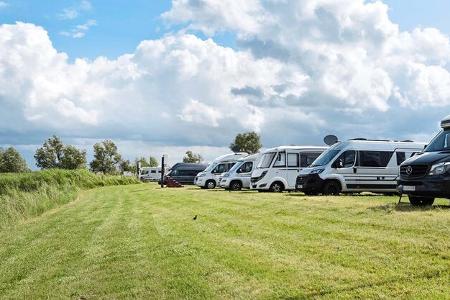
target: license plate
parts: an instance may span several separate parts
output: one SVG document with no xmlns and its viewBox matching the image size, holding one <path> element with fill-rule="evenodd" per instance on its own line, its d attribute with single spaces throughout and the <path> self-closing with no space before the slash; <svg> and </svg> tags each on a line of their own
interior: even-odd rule
<svg viewBox="0 0 450 300">
<path fill-rule="evenodd" d="M 415 191 L 416 189 L 416 187 L 414 186 L 403 186 L 403 191 Z"/>
<path fill-rule="evenodd" d="M 298 185 L 297 187 L 298 189 L 302 189 L 303 187 L 303 185 Z"/>
</svg>

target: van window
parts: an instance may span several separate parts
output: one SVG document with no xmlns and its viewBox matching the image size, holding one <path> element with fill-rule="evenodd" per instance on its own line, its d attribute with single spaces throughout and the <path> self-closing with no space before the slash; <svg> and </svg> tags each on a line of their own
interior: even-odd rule
<svg viewBox="0 0 450 300">
<path fill-rule="evenodd" d="M 406 153 L 404 152 L 396 152 L 397 164 L 398 166 L 402 164 L 406 159 Z"/>
<path fill-rule="evenodd" d="M 149 171 L 147 170 L 142 170 L 141 173 L 141 175 L 148 175 L 149 173 Z"/>
<path fill-rule="evenodd" d="M 218 164 L 211 172 L 211 173 L 216 174 L 220 174 L 228 171 L 228 164 L 222 163 L 223 164 Z"/>
<path fill-rule="evenodd" d="M 226 171 L 227 173 L 230 169 L 231 171 L 231 168 L 237 163 L 232 162 L 234 163 L 228 163 Z"/>
<path fill-rule="evenodd" d="M 269 168 L 276 154 L 277 153 L 272 152 L 270 153 L 265 153 L 262 157 L 260 162 L 258 166 L 258 168 Z"/>
<path fill-rule="evenodd" d="M 352 150 L 348 150 L 341 154 L 337 160 L 335 161 L 335 165 L 337 162 L 337 166 L 335 167 L 342 168 L 349 168 L 354 166 L 355 165 L 356 155 L 356 151 Z M 342 165 L 339 165 L 339 162 L 342 162 Z"/>
<path fill-rule="evenodd" d="M 286 153 L 284 152 L 279 152 L 277 155 L 273 166 L 276 167 L 285 167 L 286 165 Z"/>
<path fill-rule="evenodd" d="M 248 173 L 252 171 L 253 166 L 253 162 L 247 162 L 243 164 L 242 165 L 237 171 L 237 173 Z"/>
<path fill-rule="evenodd" d="M 393 155 L 393 152 L 385 151 L 359 151 L 359 166 L 364 167 L 387 167 L 388 164 L 390 160 Z"/>
<path fill-rule="evenodd" d="M 310 166 L 320 155 L 320 153 L 303 153 L 299 156 L 301 157 L 300 162 L 300 166 L 303 168 Z"/>
<path fill-rule="evenodd" d="M 287 161 L 288 167 L 299 167 L 299 154 L 295 153 L 288 153 L 287 156 Z"/>
<path fill-rule="evenodd" d="M 156 170 L 151 170 L 152 175 L 153 174 L 156 174 Z"/>
</svg>

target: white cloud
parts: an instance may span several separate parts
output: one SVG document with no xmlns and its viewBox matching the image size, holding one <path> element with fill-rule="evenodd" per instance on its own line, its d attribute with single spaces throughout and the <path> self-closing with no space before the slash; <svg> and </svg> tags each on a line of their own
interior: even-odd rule
<svg viewBox="0 0 450 300">
<path fill-rule="evenodd" d="M 0 1 L 0 9 L 2 9 L 7 7 L 10 5 L 5 1 Z"/>
<path fill-rule="evenodd" d="M 69 31 L 64 31 L 60 32 L 61 35 L 79 39 L 84 37 L 91 27 L 96 26 L 97 24 L 96 20 L 92 20 L 92 19 L 84 23 L 76 26 L 71 30 Z"/>
<path fill-rule="evenodd" d="M 89 11 L 92 9 L 92 5 L 90 1 L 86 0 L 82 0 L 75 6 L 64 8 L 61 13 L 58 14 L 58 17 L 63 20 L 72 20 L 77 18 L 84 12 Z"/>
</svg>

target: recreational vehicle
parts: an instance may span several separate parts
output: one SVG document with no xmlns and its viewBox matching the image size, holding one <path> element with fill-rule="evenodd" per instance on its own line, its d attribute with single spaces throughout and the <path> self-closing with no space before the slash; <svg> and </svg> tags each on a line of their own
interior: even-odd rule
<svg viewBox="0 0 450 300">
<path fill-rule="evenodd" d="M 169 171 L 166 176 L 170 176 L 173 179 L 182 184 L 192 184 L 196 176 L 207 168 L 207 165 L 203 164 L 191 163 L 176 163 Z"/>
<path fill-rule="evenodd" d="M 354 139 L 343 142 L 338 142 L 323 153 L 312 163 L 310 167 L 303 170 L 297 179 L 297 189 L 311 195 L 317 194 L 332 195 L 337 195 L 342 192 L 365 192 L 396 193 L 399 167 L 406 159 L 423 150 L 425 144 L 408 141 L 369 140 L 365 139 Z"/>
<path fill-rule="evenodd" d="M 281 192 L 285 190 L 294 190 L 295 188 L 296 179 L 300 171 L 314 161 L 328 147 L 304 146 L 281 146 L 275 148 L 269 149 L 262 153 L 262 154 L 256 169 L 251 173 L 251 189 L 263 191 Z"/>
<path fill-rule="evenodd" d="M 213 189 L 219 185 L 219 179 L 222 174 L 229 171 L 237 161 L 241 158 L 248 156 L 248 153 L 233 153 L 231 154 L 224 155 L 217 158 L 202 172 L 201 172 L 195 177 L 194 184 L 202 188 Z"/>
<path fill-rule="evenodd" d="M 156 181 L 160 180 L 161 176 L 161 167 L 143 167 L 139 169 L 139 179 L 142 181 Z"/>
<path fill-rule="evenodd" d="M 237 162 L 229 171 L 223 174 L 220 181 L 220 187 L 224 188 L 228 190 L 240 190 L 243 188 L 250 188 L 251 173 L 256 167 L 256 165 L 260 157 L 260 154 L 255 154 L 239 159 Z"/>
<path fill-rule="evenodd" d="M 407 194 L 412 205 L 419 206 L 432 205 L 435 198 L 450 198 L 450 115 L 441 121 L 442 130 L 430 143 L 423 152 L 403 162 L 400 167 L 400 177 L 398 183 L 398 189 L 400 193 Z"/>
</svg>

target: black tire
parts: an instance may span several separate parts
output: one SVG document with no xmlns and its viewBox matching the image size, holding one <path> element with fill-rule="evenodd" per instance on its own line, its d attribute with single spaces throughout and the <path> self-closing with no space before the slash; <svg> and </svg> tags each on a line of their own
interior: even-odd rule
<svg viewBox="0 0 450 300">
<path fill-rule="evenodd" d="M 431 206 L 434 202 L 435 199 L 432 197 L 424 197 L 408 195 L 410 203 L 410 204 L 414 206 Z"/>
<path fill-rule="evenodd" d="M 307 196 L 315 196 L 319 193 L 315 192 L 305 192 L 303 193 Z"/>
<path fill-rule="evenodd" d="M 270 192 L 283 192 L 284 188 L 284 187 L 283 183 L 279 182 L 274 182 L 270 187 Z"/>
<path fill-rule="evenodd" d="M 323 190 L 323 195 L 339 195 L 341 191 L 341 186 L 339 182 L 333 181 L 329 181 L 325 183 Z"/>
<path fill-rule="evenodd" d="M 236 180 L 237 181 L 232 181 L 230 184 L 229 190 L 230 189 L 232 191 L 240 191 L 242 188 L 242 184 L 241 182 Z"/>
<path fill-rule="evenodd" d="M 213 180 L 207 180 L 205 184 L 205 188 L 208 189 L 215 189 L 216 187 L 216 182 Z"/>
</svg>

